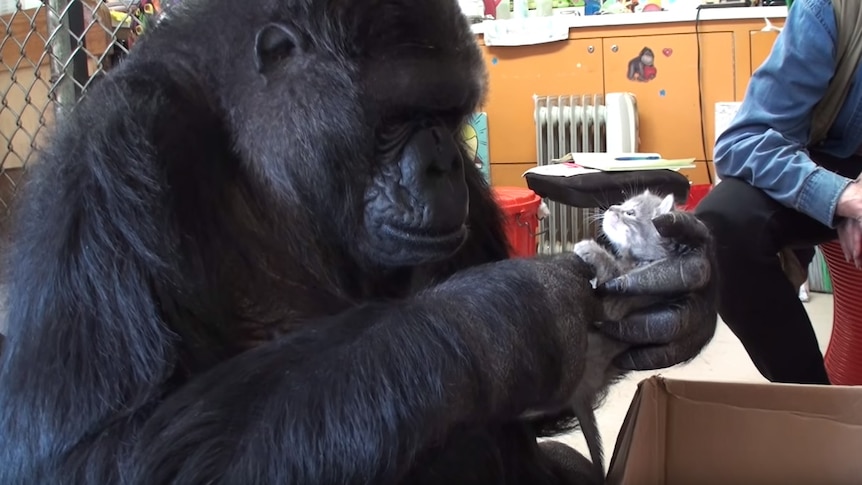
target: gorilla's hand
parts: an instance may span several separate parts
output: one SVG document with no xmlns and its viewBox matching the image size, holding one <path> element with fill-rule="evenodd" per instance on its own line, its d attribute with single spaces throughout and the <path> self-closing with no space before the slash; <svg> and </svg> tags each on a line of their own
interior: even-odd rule
<svg viewBox="0 0 862 485">
<path fill-rule="evenodd" d="M 605 334 L 633 345 L 631 349 L 617 358 L 614 364 L 625 370 L 651 370 L 669 367 L 689 360 L 696 356 L 712 338 L 717 322 L 715 274 L 716 263 L 711 235 L 705 225 L 690 212 L 673 212 L 656 217 L 653 222 L 659 233 L 675 244 L 674 254 L 669 258 L 635 270 L 605 283 L 600 289 L 607 295 L 622 297 L 650 297 L 661 302 L 630 313 L 620 321 L 601 323 L 600 328 Z"/>
</svg>

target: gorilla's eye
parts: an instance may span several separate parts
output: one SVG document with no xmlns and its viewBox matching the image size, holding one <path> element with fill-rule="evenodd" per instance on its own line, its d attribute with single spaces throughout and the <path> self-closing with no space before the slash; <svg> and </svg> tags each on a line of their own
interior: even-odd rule
<svg viewBox="0 0 862 485">
<path fill-rule="evenodd" d="M 408 122 L 391 120 L 385 123 L 381 124 L 376 133 L 376 146 L 378 153 L 383 155 L 397 153 L 397 150 L 403 145 L 413 129 L 412 125 Z"/>
<path fill-rule="evenodd" d="M 263 72 L 266 68 L 291 56 L 297 51 L 301 52 L 304 46 L 301 38 L 298 32 L 291 26 L 279 23 L 270 23 L 263 27 L 257 34 L 255 40 L 255 58 L 256 66 L 259 72 Z"/>
<path fill-rule="evenodd" d="M 385 161 L 388 156 L 397 155 L 408 139 L 417 130 L 435 127 L 442 128 L 450 132 L 454 139 L 460 139 L 460 135 L 467 118 L 460 109 L 456 109 L 444 111 L 423 111 L 406 108 L 390 111 L 385 118 L 381 119 L 375 131 L 376 152 Z"/>
</svg>

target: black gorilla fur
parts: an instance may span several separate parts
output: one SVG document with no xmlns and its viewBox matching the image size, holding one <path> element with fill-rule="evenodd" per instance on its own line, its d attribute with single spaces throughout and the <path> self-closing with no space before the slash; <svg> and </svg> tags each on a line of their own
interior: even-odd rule
<svg viewBox="0 0 862 485">
<path fill-rule="evenodd" d="M 570 344 L 570 323 L 582 317 L 576 293 L 589 283 L 582 261 L 571 255 L 510 261 L 497 207 L 480 173 L 453 148 L 461 122 L 483 101 L 485 79 L 481 54 L 455 1 L 409 0 L 188 0 L 141 41 L 126 61 L 100 81 L 58 129 L 22 191 L 7 268 L 8 327 L 0 374 L 0 484 L 219 483 L 345 484 L 350 483 L 564 483 L 573 479 L 536 442 L 534 427 L 517 419 L 525 410 L 565 402 L 582 361 Z"/>
</svg>

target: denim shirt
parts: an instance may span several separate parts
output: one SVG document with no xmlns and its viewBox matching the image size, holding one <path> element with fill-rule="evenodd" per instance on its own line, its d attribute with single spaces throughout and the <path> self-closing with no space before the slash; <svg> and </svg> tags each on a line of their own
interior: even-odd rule
<svg viewBox="0 0 862 485">
<path fill-rule="evenodd" d="M 813 108 L 822 97 L 835 70 L 837 30 L 831 0 L 797 0 L 789 10 L 784 26 L 764 64 L 754 72 L 739 111 L 727 130 L 720 135 L 716 143 L 714 157 L 716 172 L 720 178 L 739 178 L 762 190 L 776 201 L 807 215 L 830 227 L 838 225 L 835 216 L 838 197 L 852 180 L 817 166 L 809 156 L 807 150 Z M 862 83 L 857 81 L 862 73 L 861 62 L 846 100 L 825 140 L 812 149 L 843 159 L 857 152 L 862 141 Z"/>
</svg>

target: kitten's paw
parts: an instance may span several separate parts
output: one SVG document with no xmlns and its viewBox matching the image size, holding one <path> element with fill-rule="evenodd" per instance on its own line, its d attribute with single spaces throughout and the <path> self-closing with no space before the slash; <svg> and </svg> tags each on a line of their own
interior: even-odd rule
<svg viewBox="0 0 862 485">
<path fill-rule="evenodd" d="M 606 251 L 599 243 L 594 240 L 583 240 L 575 244 L 574 253 L 591 266 L 597 269 L 602 267 L 607 255 Z"/>
<path fill-rule="evenodd" d="M 595 240 L 590 239 L 588 240 L 583 240 L 576 243 L 574 247 L 574 253 L 589 263 L 594 255 L 602 253 L 603 249 Z"/>
</svg>

